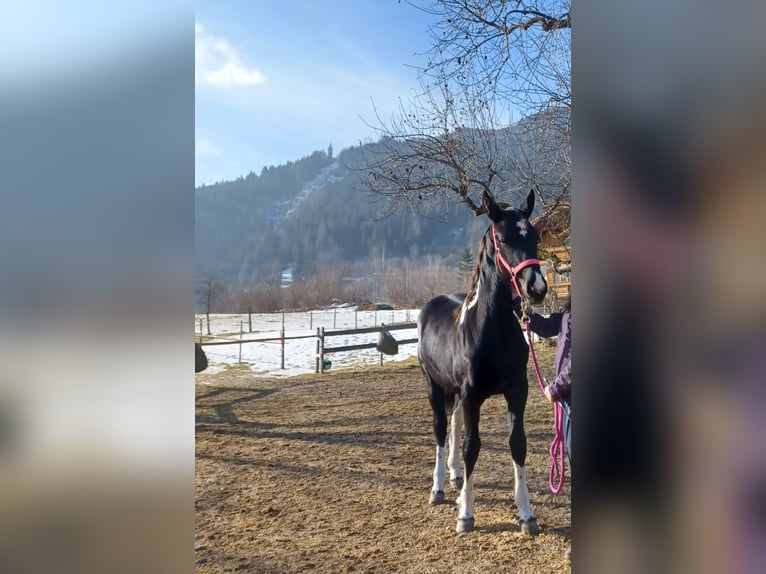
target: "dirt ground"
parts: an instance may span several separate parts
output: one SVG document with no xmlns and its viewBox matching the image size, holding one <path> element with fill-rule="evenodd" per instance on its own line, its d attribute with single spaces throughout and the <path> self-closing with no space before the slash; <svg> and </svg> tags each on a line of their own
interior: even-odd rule
<svg viewBox="0 0 766 574">
<path fill-rule="evenodd" d="M 513 498 L 513 471 L 507 441 L 508 430 L 504 399 L 494 396 L 483 406 L 481 424 L 482 448 L 476 470 L 475 532 L 455 534 L 456 511 L 453 503 L 458 493 L 447 485 L 446 505 L 428 506 L 435 449 L 429 408 L 419 368 L 414 363 L 284 379 L 256 377 L 246 370 L 233 369 L 213 375 L 196 374 L 196 556 L 198 573 L 229 572 L 286 573 L 329 572 L 474 572 L 555 573 L 571 571 L 563 556 L 570 539 L 570 479 L 558 497 L 548 491 L 549 445 L 552 438 L 552 407 L 543 397 L 530 370 L 530 395 L 525 422 L 529 442 L 527 462 L 531 500 L 542 532 L 535 538 L 520 533 Z M 541 365 L 552 365 L 552 348 L 538 345 Z"/>
</svg>

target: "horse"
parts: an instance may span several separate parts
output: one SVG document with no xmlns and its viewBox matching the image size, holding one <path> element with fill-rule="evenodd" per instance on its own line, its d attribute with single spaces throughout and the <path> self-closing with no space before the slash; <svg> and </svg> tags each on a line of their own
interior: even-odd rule
<svg viewBox="0 0 766 574">
<path fill-rule="evenodd" d="M 437 445 L 430 504 L 444 503 L 445 461 L 445 442 L 447 430 L 447 415 L 452 413 L 448 460 L 451 487 L 462 490 L 457 500 L 459 507 L 456 532 L 468 532 L 474 529 L 474 471 L 480 450 L 479 423 L 481 406 L 488 397 L 502 393 L 507 403 L 510 432 L 509 443 L 514 469 L 515 488 L 514 499 L 519 511 L 519 522 L 522 532 L 533 535 L 540 531 L 530 505 L 525 464 L 527 447 L 523 421 L 528 392 L 527 367 L 529 349 L 514 309 L 518 309 L 523 296 L 530 304 L 539 304 L 545 297 L 548 288 L 537 258 L 538 233 L 528 220 L 534 208 L 535 193 L 533 189 L 517 210 L 501 208 L 487 192 L 483 192 L 481 213 L 487 214 L 490 224 L 481 241 L 475 269 L 468 294 L 439 295 L 429 300 L 422 308 L 418 320 L 418 360 L 427 385 L 429 403 L 433 411 L 433 429 Z M 463 425 L 466 431 L 462 449 L 465 477 L 460 472 L 459 436 Z"/>
</svg>

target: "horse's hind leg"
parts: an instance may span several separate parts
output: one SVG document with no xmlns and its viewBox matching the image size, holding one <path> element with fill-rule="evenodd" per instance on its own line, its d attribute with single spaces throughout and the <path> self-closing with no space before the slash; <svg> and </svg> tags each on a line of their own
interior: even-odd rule
<svg viewBox="0 0 766 574">
<path fill-rule="evenodd" d="M 527 451 L 527 441 L 524 429 L 523 420 L 525 397 L 523 401 L 516 405 L 512 399 L 508 401 L 509 412 L 508 412 L 510 431 L 509 444 L 514 467 L 514 476 L 515 482 L 514 499 L 519 511 L 519 521 L 522 532 L 534 535 L 540 531 L 535 517 L 531 509 L 530 500 L 527 483 L 527 476 L 525 464 Z"/>
<path fill-rule="evenodd" d="M 444 503 L 445 461 L 445 447 L 447 424 L 447 420 L 445 404 L 445 395 L 443 389 L 434 383 L 426 376 L 428 387 L 428 394 L 429 400 L 433 413 L 433 425 L 436 442 L 436 459 L 433 474 L 433 484 L 429 499 L 429 503 L 433 505 Z"/>
<path fill-rule="evenodd" d="M 479 420 L 481 401 L 462 396 L 461 400 L 465 429 L 465 437 L 463 445 L 463 458 L 465 466 L 465 478 L 459 498 L 459 503 L 457 525 L 456 532 L 468 532 L 474 529 L 474 514 L 473 510 L 475 497 L 474 486 L 474 470 L 478 457 L 481 445 L 479 434 Z"/>
<path fill-rule="evenodd" d="M 450 478 L 450 486 L 459 490 L 463 487 L 463 479 L 461 470 L 460 441 L 460 435 L 464 425 L 462 407 L 462 403 L 458 397 L 455 397 L 452 411 L 449 444 L 448 466 Z"/>
</svg>

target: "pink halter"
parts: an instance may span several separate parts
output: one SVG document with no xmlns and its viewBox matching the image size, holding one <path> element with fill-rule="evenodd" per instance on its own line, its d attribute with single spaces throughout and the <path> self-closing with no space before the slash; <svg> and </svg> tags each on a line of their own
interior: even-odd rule
<svg viewBox="0 0 766 574">
<path fill-rule="evenodd" d="M 535 264 L 539 265 L 540 261 L 537 259 L 526 259 L 514 267 L 512 267 L 502 254 L 499 248 L 494 225 L 492 225 L 492 237 L 495 250 L 495 256 L 496 260 L 508 273 L 519 297 L 523 297 L 517 278 L 518 273 L 525 268 Z"/>
</svg>

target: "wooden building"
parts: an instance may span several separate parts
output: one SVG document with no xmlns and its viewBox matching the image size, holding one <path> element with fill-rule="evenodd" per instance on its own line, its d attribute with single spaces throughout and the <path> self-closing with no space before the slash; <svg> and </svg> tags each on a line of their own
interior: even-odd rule
<svg viewBox="0 0 766 574">
<path fill-rule="evenodd" d="M 561 204 L 532 221 L 540 235 L 540 241 L 538 249 L 538 256 L 542 263 L 541 268 L 546 277 L 549 290 L 549 294 L 544 305 L 546 311 L 557 311 L 563 302 L 571 300 L 571 252 L 570 237 L 571 231 L 570 206 L 566 204 Z"/>
</svg>

